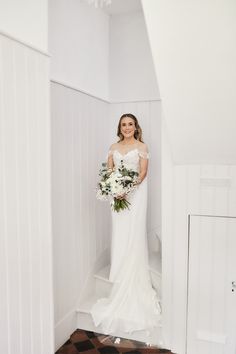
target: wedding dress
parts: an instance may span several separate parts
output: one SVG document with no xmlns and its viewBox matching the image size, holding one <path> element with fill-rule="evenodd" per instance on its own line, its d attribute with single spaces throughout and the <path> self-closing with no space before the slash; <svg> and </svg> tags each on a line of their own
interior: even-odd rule
<svg viewBox="0 0 236 354">
<path fill-rule="evenodd" d="M 161 313 L 161 309 L 158 295 L 152 286 L 149 270 L 146 228 L 147 192 L 147 177 L 145 177 L 134 192 L 129 195 L 127 199 L 131 204 L 128 209 L 123 210 L 119 212 L 111 211 L 112 217 L 111 263 L 109 279 L 113 284 L 109 297 L 98 299 L 96 303 L 92 306 L 91 313 L 95 326 L 101 325 L 104 334 L 114 334 L 118 331 L 131 333 L 138 330 L 146 330 L 147 334 L 155 327 L 160 326 Z M 149 154 L 145 144 L 139 142 L 132 146 L 129 151 L 124 154 L 119 143 L 115 144 L 109 151 L 108 156 L 112 153 L 115 168 L 118 168 L 122 159 L 125 166 L 139 172 L 139 162 L 140 158 L 149 158 Z"/>
</svg>

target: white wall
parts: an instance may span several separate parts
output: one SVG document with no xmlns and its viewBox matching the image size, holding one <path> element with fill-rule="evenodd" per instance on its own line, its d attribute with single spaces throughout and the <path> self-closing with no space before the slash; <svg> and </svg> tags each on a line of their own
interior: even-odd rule
<svg viewBox="0 0 236 354">
<path fill-rule="evenodd" d="M 1 352 L 8 354 L 52 354 L 54 350 L 52 280 L 51 197 L 50 144 L 49 89 L 49 57 L 1 34 L 0 35 L 0 183 L 0 312 L 0 334 Z"/>
<path fill-rule="evenodd" d="M 49 49 L 51 56 L 51 78 L 103 99 L 107 100 L 109 95 L 109 33 L 109 16 L 101 10 L 88 5 L 84 2 L 77 0 L 49 0 Z"/>
<path fill-rule="evenodd" d="M 110 144 L 118 140 L 115 135 L 119 118 L 124 111 L 131 111 L 138 116 L 141 125 L 144 131 L 144 140 L 150 148 L 149 183 L 148 228 L 150 235 L 150 246 L 153 241 L 151 238 L 153 229 L 159 231 L 161 222 L 160 191 L 160 144 L 161 125 L 160 116 L 160 102 L 137 102 L 110 104 L 70 88 L 57 83 L 51 83 L 52 139 L 52 202 L 54 271 L 55 337 L 56 348 L 63 344 L 69 336 L 76 328 L 76 315 L 77 301 L 83 294 L 84 286 L 96 260 L 104 250 L 110 247 L 111 235 L 111 220 L 109 204 L 96 200 L 95 190 L 98 179 L 98 170 L 106 158 Z"/>
<path fill-rule="evenodd" d="M 110 16 L 101 10 L 80 1 L 74 0 L 67 1 L 63 0 L 49 0 L 49 49 L 52 56 L 51 63 L 51 78 L 58 81 L 100 98 L 113 102 L 153 100 L 160 98 L 159 92 L 147 34 L 142 11 L 126 14 Z"/>
<path fill-rule="evenodd" d="M 52 83 L 51 87 L 52 131 L 52 201 L 54 249 L 54 276 L 56 349 L 66 340 L 76 327 L 76 311 L 77 301 L 83 294 L 83 288 L 95 262 L 103 250 L 110 247 L 111 225 L 109 205 L 96 200 L 95 190 L 100 164 L 105 160 L 110 144 L 118 140 L 115 134 L 119 118 L 125 112 L 131 112 L 137 115 L 144 132 L 144 141 L 148 144 L 151 156 L 149 168 L 149 188 L 148 227 L 150 246 L 153 241 L 154 231 L 160 232 L 161 216 L 161 165 L 160 161 L 161 149 L 161 124 L 160 101 L 149 101 L 159 97 L 143 16 L 139 13 L 109 18 L 106 14 L 78 1 L 51 0 L 49 15 L 49 40 L 52 57 L 51 73 Z M 117 53 L 123 50 L 130 59 L 129 65 L 116 59 Z M 122 93 L 119 76 L 125 74 L 128 89 Z M 127 102 L 108 103 L 110 97 L 109 84 L 113 84 L 114 100 L 122 100 Z M 112 38 L 121 31 L 119 39 Z"/>
<path fill-rule="evenodd" d="M 172 319 L 173 333 L 171 350 L 180 354 L 185 354 L 186 316 L 187 292 L 187 267 L 188 245 L 188 214 L 193 214 L 223 216 L 236 216 L 236 166 L 230 165 L 179 165 L 174 167 L 174 183 L 173 218 L 169 218 L 169 222 L 173 224 L 173 288 Z"/>
<path fill-rule="evenodd" d="M 54 289 L 56 344 L 56 349 L 66 341 L 76 328 L 76 311 L 78 299 L 81 295 L 88 276 L 96 260 L 104 249 L 110 245 L 110 222 L 109 205 L 96 200 L 95 190 L 98 177 L 98 171 L 107 154 L 107 132 L 104 128 L 107 124 L 109 113 L 108 103 L 56 83 L 51 83 L 52 149 L 52 208 L 54 251 Z"/>
<path fill-rule="evenodd" d="M 142 3 L 162 100 L 162 109 L 169 138 L 167 148 L 171 150 L 170 157 L 165 152 L 165 144 L 162 151 L 162 220 L 163 258 L 163 308 L 167 342 L 172 351 L 181 354 L 185 354 L 186 326 L 187 287 L 188 223 L 188 214 L 236 215 L 235 167 L 236 159 L 236 141 L 234 135 L 236 128 L 235 114 L 236 110 L 235 90 L 236 72 L 234 63 L 236 55 L 235 46 L 235 25 L 236 3 L 231 0 L 214 2 L 210 0 L 198 2 L 182 0 L 178 2 L 171 0 L 163 2 L 159 0 L 143 0 Z"/>
<path fill-rule="evenodd" d="M 181 164 L 190 163 L 236 164 L 236 141 L 235 137 L 236 125 L 236 92 L 235 88 L 236 82 L 236 68 L 235 64 L 236 56 L 236 2 L 231 0 L 204 1 L 186 0 L 177 1 L 173 0 L 143 0 L 142 3 L 153 55 L 164 111 L 171 142 L 174 161 Z"/>
<path fill-rule="evenodd" d="M 173 318 L 172 300 L 173 296 L 173 229 L 174 228 L 173 221 L 173 202 L 174 182 L 173 173 L 174 169 L 173 158 L 170 147 L 170 143 L 166 123 L 163 117 L 163 113 L 162 111 L 161 136 L 161 169 L 160 167 L 161 175 L 161 200 L 161 223 L 162 245 L 162 307 L 163 315 L 162 319 L 163 323 L 163 330 L 164 340 L 167 348 L 171 348 L 172 342 L 173 330 L 172 326 Z"/>
<path fill-rule="evenodd" d="M 133 13 L 111 16 L 110 23 L 110 75 L 109 79 L 110 85 L 110 99 L 112 102 L 127 101 L 159 99 L 160 96 L 156 78 L 145 24 L 144 19 L 143 12 L 139 11 Z"/>
<path fill-rule="evenodd" d="M 48 46 L 48 0 L 19 0 L 21 1 L 13 0 L 0 0 L 0 32 L 4 32 L 22 41 L 43 51 L 47 52 Z"/>
</svg>

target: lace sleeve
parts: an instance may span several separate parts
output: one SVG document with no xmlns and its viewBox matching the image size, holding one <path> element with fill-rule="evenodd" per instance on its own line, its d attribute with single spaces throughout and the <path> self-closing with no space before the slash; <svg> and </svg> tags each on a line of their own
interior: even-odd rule
<svg viewBox="0 0 236 354">
<path fill-rule="evenodd" d="M 107 159 L 111 156 L 112 156 L 114 151 L 113 146 L 110 146 L 110 147 L 106 156 L 106 160 Z"/>
<path fill-rule="evenodd" d="M 150 154 L 148 150 L 148 148 L 146 144 L 141 144 L 143 145 L 139 147 L 139 156 L 144 159 L 148 159 L 150 158 Z"/>
</svg>

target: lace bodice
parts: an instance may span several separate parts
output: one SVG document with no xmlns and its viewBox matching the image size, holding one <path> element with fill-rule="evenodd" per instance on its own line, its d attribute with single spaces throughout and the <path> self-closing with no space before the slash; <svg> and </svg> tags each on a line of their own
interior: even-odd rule
<svg viewBox="0 0 236 354">
<path fill-rule="evenodd" d="M 146 144 L 138 142 L 138 143 L 130 145 L 123 145 L 119 143 L 113 144 L 109 149 L 107 157 L 111 155 L 113 156 L 113 161 L 116 169 L 120 164 L 122 159 L 124 164 L 127 168 L 129 168 L 139 172 L 139 166 L 140 158 L 147 159 L 149 159 L 149 154 L 148 149 Z"/>
</svg>

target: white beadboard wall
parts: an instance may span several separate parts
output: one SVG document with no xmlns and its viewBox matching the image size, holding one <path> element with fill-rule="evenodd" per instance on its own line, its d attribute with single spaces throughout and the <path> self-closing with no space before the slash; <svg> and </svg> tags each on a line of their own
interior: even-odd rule
<svg viewBox="0 0 236 354">
<path fill-rule="evenodd" d="M 172 296 L 173 292 L 172 288 L 173 278 L 173 269 L 172 265 L 173 253 L 173 185 L 173 173 L 174 169 L 173 160 L 171 152 L 169 138 L 165 120 L 163 118 L 163 113 L 162 111 L 161 138 L 161 222 L 162 244 L 162 306 L 163 334 L 167 348 L 171 348 L 172 340 Z"/>
<path fill-rule="evenodd" d="M 57 349 L 76 328 L 76 309 L 78 300 L 95 260 L 104 249 L 109 246 L 110 224 L 109 205 L 96 200 L 95 191 L 98 171 L 106 156 L 107 140 L 108 103 L 86 94 L 52 81 L 51 86 L 52 150 L 52 208 L 54 255 L 54 288 L 56 344 Z"/>
<path fill-rule="evenodd" d="M 52 354 L 54 350 L 52 277 L 51 200 L 50 149 L 49 87 L 49 60 L 48 56 L 7 36 L 0 34 L 0 201 L 0 321 L 0 334 L 1 352 L 5 354 Z"/>
<path fill-rule="evenodd" d="M 171 350 L 180 354 L 185 354 L 186 326 L 187 282 L 187 266 L 188 244 L 188 215 L 191 214 L 220 216 L 236 216 L 236 165 L 175 165 L 173 174 L 174 190 L 173 219 L 168 221 L 173 223 L 173 291 L 172 314 L 173 318 L 172 322 L 173 330 L 172 343 Z"/>
<path fill-rule="evenodd" d="M 54 257 L 55 331 L 57 348 L 66 340 L 76 327 L 76 317 L 75 310 L 87 278 L 92 269 L 95 261 L 104 250 L 110 247 L 111 226 L 110 209 L 109 204 L 96 200 L 95 189 L 98 178 L 98 172 L 101 162 L 105 161 L 110 144 L 118 140 L 115 134 L 120 115 L 124 112 L 132 112 L 137 115 L 144 131 L 144 140 L 148 144 L 151 154 L 149 180 L 150 178 L 149 219 L 149 230 L 158 228 L 160 219 L 160 171 L 158 167 L 160 152 L 160 102 L 136 102 L 111 104 L 54 81 L 51 85 L 52 137 L 52 213 L 53 223 Z"/>
</svg>

